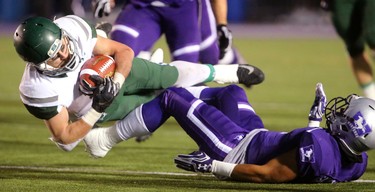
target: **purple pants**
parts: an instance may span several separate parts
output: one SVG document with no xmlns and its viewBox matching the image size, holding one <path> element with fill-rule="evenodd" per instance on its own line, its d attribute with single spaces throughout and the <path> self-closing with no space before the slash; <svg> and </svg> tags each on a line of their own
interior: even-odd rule
<svg viewBox="0 0 375 192">
<path fill-rule="evenodd" d="M 149 5 L 146 3 L 132 3 L 126 4 L 116 20 L 112 30 L 111 37 L 112 39 L 125 44 L 132 48 L 136 55 L 141 51 L 150 51 L 161 36 L 165 35 L 166 40 L 171 53 L 171 60 L 181 60 L 198 63 L 199 62 L 203 63 L 218 64 L 219 52 L 217 42 L 216 24 L 209 0 L 193 0 L 191 1 L 182 1 L 181 5 L 171 6 L 166 6 L 162 7 Z"/>
</svg>

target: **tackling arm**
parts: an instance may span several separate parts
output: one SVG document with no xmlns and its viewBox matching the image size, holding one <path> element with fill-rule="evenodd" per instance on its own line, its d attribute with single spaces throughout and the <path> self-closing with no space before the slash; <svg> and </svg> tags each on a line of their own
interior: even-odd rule
<svg viewBox="0 0 375 192">
<path fill-rule="evenodd" d="M 247 164 L 237 164 L 229 163 L 221 161 L 213 160 L 206 154 L 204 152 L 196 151 L 187 155 L 183 154 L 178 155 L 174 160 L 177 167 L 188 171 L 206 173 L 212 173 L 220 179 L 225 179 L 230 178 L 234 180 L 251 182 L 262 183 L 277 183 L 288 182 L 294 180 L 297 176 L 298 169 L 296 159 L 296 149 L 293 149 L 279 156 L 272 159 L 263 165 Z"/>
<path fill-rule="evenodd" d="M 288 182 L 294 180 L 297 176 L 296 150 L 294 149 L 275 158 L 263 165 L 243 164 L 239 164 L 235 166 L 231 174 L 231 178 L 237 180 L 243 181 L 247 181 L 261 183 L 277 183 Z"/>
</svg>

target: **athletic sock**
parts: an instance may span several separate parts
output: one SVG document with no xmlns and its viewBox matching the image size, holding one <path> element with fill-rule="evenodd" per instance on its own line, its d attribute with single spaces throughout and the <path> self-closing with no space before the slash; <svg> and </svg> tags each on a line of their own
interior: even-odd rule
<svg viewBox="0 0 375 192">
<path fill-rule="evenodd" d="M 224 84 L 225 83 L 238 83 L 239 81 L 237 74 L 238 66 L 240 65 L 236 64 L 232 64 L 230 65 L 215 65 L 213 66 L 215 71 L 215 76 L 213 80 L 218 83 Z"/>
<path fill-rule="evenodd" d="M 144 121 L 142 115 L 142 107 L 137 107 L 123 119 L 116 122 L 115 126 L 117 130 L 118 135 L 121 140 L 127 140 L 134 137 L 142 136 L 150 134 L 144 123 Z"/>
<path fill-rule="evenodd" d="M 174 86 L 179 87 L 189 87 L 203 82 L 207 82 L 211 79 L 214 74 L 212 66 L 203 64 L 199 64 L 183 61 L 174 61 L 169 65 L 175 66 L 177 69 L 179 74 L 177 80 L 174 85 Z"/>
</svg>

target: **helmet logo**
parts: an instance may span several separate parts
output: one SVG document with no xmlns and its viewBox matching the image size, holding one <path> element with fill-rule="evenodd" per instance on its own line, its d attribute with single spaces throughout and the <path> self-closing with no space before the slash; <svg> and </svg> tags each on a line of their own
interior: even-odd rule
<svg viewBox="0 0 375 192">
<path fill-rule="evenodd" d="M 370 133 L 371 132 L 371 128 L 370 127 L 365 120 L 361 112 L 357 112 L 353 117 L 353 121 L 348 121 L 348 124 L 353 133 L 354 133 L 355 137 L 361 137 L 365 135 Z"/>
<path fill-rule="evenodd" d="M 60 39 L 56 39 L 52 45 L 51 46 L 48 52 L 47 51 L 47 55 L 51 58 L 55 57 L 57 53 L 60 48 L 61 44 L 61 40 Z"/>
</svg>

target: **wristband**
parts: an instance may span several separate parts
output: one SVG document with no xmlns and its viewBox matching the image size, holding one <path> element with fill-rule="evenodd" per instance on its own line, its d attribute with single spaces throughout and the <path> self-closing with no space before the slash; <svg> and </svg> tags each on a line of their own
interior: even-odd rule
<svg viewBox="0 0 375 192">
<path fill-rule="evenodd" d="M 93 127 L 97 121 L 98 121 L 102 114 L 102 113 L 97 112 L 95 109 L 91 108 L 85 115 L 83 115 L 81 119 Z"/>
<path fill-rule="evenodd" d="M 212 166 L 212 173 L 222 176 L 230 177 L 232 172 L 234 168 L 237 164 L 230 163 L 214 160 L 213 159 Z"/>
<path fill-rule="evenodd" d="M 119 85 L 120 90 L 122 86 L 125 81 L 125 77 L 120 73 L 119 72 L 115 72 L 113 77 L 113 81 L 116 83 L 119 83 L 120 87 Z"/>
</svg>

